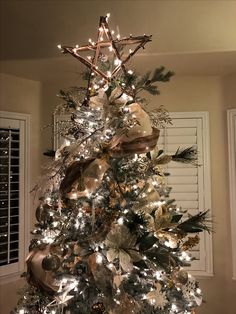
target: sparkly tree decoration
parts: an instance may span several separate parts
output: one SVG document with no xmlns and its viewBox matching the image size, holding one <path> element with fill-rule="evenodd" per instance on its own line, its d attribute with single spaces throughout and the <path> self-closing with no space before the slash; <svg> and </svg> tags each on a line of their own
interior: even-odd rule
<svg viewBox="0 0 236 314">
<path fill-rule="evenodd" d="M 88 82 L 86 88 L 75 88 L 59 92 L 64 104 L 57 108 L 57 113 L 70 114 L 72 118 L 65 124 L 58 125 L 60 135 L 65 138 L 65 142 L 54 154 L 53 160 L 46 166 L 44 175 L 34 190 L 38 195 L 40 203 L 36 210 L 36 226 L 27 261 L 27 270 L 26 277 L 29 284 L 24 290 L 15 312 L 21 314 L 61 313 L 96 314 L 142 314 L 193 313 L 194 309 L 201 304 L 202 298 L 198 283 L 183 267 L 192 260 L 187 251 L 199 243 L 198 233 L 204 230 L 209 231 L 206 211 L 193 216 L 187 216 L 169 197 L 170 188 L 166 185 L 164 166 L 171 161 L 198 164 L 195 148 L 178 149 L 175 154 L 169 155 L 158 149 L 159 130 L 166 124 L 171 122 L 167 112 L 161 107 L 149 113 L 139 92 L 145 91 L 155 95 L 159 93 L 156 82 L 168 82 L 173 73 L 161 67 L 140 77 L 127 68 L 127 63 L 134 54 L 151 40 L 151 36 L 128 37 L 121 39 L 119 33 L 115 38 L 113 32 L 109 30 L 108 16 L 100 18 L 97 41 L 84 46 L 68 47 L 58 46 L 64 54 L 69 53 L 88 67 L 88 72 L 84 75 Z"/>
</svg>

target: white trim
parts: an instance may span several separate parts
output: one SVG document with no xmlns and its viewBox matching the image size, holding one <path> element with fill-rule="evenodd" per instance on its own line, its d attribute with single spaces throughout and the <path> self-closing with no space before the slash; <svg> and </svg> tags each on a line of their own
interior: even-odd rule
<svg viewBox="0 0 236 314">
<path fill-rule="evenodd" d="M 231 110 L 227 110 L 228 144 L 229 171 L 229 186 L 230 200 L 231 222 L 231 227 L 232 247 L 232 270 L 233 274 L 232 279 L 236 281 L 236 191 L 236 136 L 236 109 L 229 109 Z"/>
<path fill-rule="evenodd" d="M 23 133 L 24 139 L 23 137 L 24 152 L 23 156 L 24 160 L 24 178 L 23 197 L 20 208 L 23 209 L 23 225 L 19 226 L 19 232 L 23 234 L 22 242 L 21 244 L 19 238 L 19 262 L 0 267 L 0 284 L 4 284 L 10 282 L 14 280 L 20 279 L 20 275 L 21 275 L 25 268 L 25 259 L 28 253 L 28 247 L 30 236 L 30 224 L 31 220 L 30 209 L 30 194 L 29 196 L 30 188 L 30 160 L 29 156 L 30 150 L 30 114 L 16 113 L 14 112 L 0 111 L 0 119 L 8 120 L 14 120 L 19 122 L 21 128 L 24 130 Z"/>
</svg>

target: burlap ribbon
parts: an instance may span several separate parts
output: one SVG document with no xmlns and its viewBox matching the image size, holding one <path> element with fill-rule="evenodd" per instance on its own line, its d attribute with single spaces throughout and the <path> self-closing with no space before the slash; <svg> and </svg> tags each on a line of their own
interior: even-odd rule
<svg viewBox="0 0 236 314">
<path fill-rule="evenodd" d="M 90 105 L 92 108 L 96 108 L 102 111 L 104 120 L 109 116 L 109 106 L 120 105 L 126 105 L 129 113 L 129 114 L 136 123 L 135 125 L 134 125 L 124 133 L 124 129 L 117 130 L 116 134 L 112 140 L 109 147 L 109 152 L 112 156 L 117 157 L 121 157 L 125 155 L 132 154 L 140 154 L 151 151 L 155 148 L 160 133 L 158 129 L 152 128 L 151 123 L 150 117 L 146 111 L 142 109 L 141 105 L 137 103 L 126 104 L 129 100 L 128 96 L 124 94 L 121 88 L 117 87 L 112 92 L 109 98 L 106 95 L 104 91 L 100 91 L 98 95 L 91 98 L 90 101 Z"/>
<path fill-rule="evenodd" d="M 27 260 L 26 258 L 27 270 L 27 280 L 30 285 L 33 285 L 39 288 L 41 288 L 51 294 L 52 294 L 58 291 L 59 286 L 58 286 L 54 277 L 54 273 L 51 271 L 45 271 L 42 266 L 42 262 L 45 257 L 50 253 L 50 246 L 48 245 L 43 249 L 33 249 L 28 255 Z"/>
<path fill-rule="evenodd" d="M 76 161 L 71 164 L 68 168 L 66 172 L 65 176 L 61 183 L 60 187 L 60 191 L 63 196 L 67 196 L 69 198 L 79 198 L 88 196 L 91 193 L 95 192 L 100 185 L 102 181 L 103 177 L 109 166 L 107 162 L 107 157 L 97 159 L 91 159 L 84 161 Z"/>
</svg>

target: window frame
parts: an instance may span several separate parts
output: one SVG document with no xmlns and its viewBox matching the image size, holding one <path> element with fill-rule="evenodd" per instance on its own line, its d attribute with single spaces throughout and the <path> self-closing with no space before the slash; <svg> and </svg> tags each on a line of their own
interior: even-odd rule
<svg viewBox="0 0 236 314">
<path fill-rule="evenodd" d="M 227 118 L 228 140 L 228 151 L 229 173 L 229 194 L 230 204 L 231 224 L 231 228 L 232 248 L 232 279 L 236 281 L 236 227 L 235 229 L 236 223 L 236 192 L 235 194 L 236 188 L 236 109 L 228 109 L 227 112 Z"/>
<path fill-rule="evenodd" d="M 7 123 L 7 120 L 9 120 L 9 126 L 15 121 L 19 123 L 20 127 L 20 130 L 23 130 L 23 134 L 20 135 L 20 141 L 23 141 L 23 150 L 20 149 L 20 155 L 21 161 L 23 158 L 23 173 L 20 175 L 23 182 L 23 186 L 21 186 L 20 191 L 19 211 L 21 212 L 21 219 L 19 222 L 19 258 L 18 262 L 7 265 L 0 266 L 0 284 L 4 284 L 19 279 L 22 273 L 25 269 L 25 260 L 28 253 L 28 246 L 30 238 L 30 227 L 31 223 L 30 210 L 30 198 L 29 194 L 30 188 L 30 160 L 29 156 L 30 148 L 30 114 L 16 113 L 17 112 L 0 111 L 0 119 Z"/>
</svg>

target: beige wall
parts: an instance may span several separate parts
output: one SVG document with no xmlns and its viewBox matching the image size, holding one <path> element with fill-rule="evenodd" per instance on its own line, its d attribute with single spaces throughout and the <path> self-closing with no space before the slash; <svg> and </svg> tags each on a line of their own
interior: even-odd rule
<svg viewBox="0 0 236 314">
<path fill-rule="evenodd" d="M 236 76 L 233 75 L 225 78 L 205 76 L 175 76 L 170 83 L 160 85 L 161 95 L 156 97 L 150 97 L 150 108 L 163 104 L 170 111 L 209 111 L 210 123 L 211 149 L 212 198 L 212 208 L 214 220 L 213 249 L 214 267 L 214 277 L 200 280 L 206 303 L 196 312 L 202 314 L 234 314 L 236 307 L 236 282 L 231 279 L 232 275 L 231 253 L 230 220 L 228 184 L 227 134 L 226 123 L 226 109 L 236 107 L 236 90 L 235 92 Z M 41 151 L 51 147 L 51 138 L 47 130 L 40 134 L 39 127 L 52 122 L 52 117 L 51 112 L 55 104 L 59 102 L 55 95 L 60 88 L 75 85 L 75 82 L 54 82 L 53 84 L 45 83 L 42 86 L 42 92 L 39 94 L 39 83 L 22 80 L 25 90 L 16 86 L 17 92 L 14 97 L 9 92 L 9 100 L 5 90 L 6 98 L 1 101 L 6 107 L 7 103 L 12 106 L 5 110 L 18 110 L 22 112 L 32 113 L 35 122 L 31 124 L 38 129 L 34 129 L 35 145 L 36 152 L 31 150 L 32 158 L 39 160 L 40 156 L 38 152 L 40 146 Z M 14 82 L 17 83 L 19 79 L 5 77 L 9 82 L 8 86 Z M 12 307 L 13 301 L 9 299 L 8 308 Z M 8 288 L 14 290 L 13 285 L 9 285 Z M 33 87 L 29 90 L 30 85 L 35 87 L 33 91 Z M 33 177 L 36 178 L 36 169 Z M 43 105 L 39 108 L 40 102 Z M 23 100 L 26 96 L 27 100 Z"/>
<path fill-rule="evenodd" d="M 30 136 L 30 178 L 31 188 L 39 175 L 40 171 L 40 154 L 39 150 L 40 144 L 40 131 L 41 119 L 40 115 L 41 103 L 40 105 L 41 97 L 41 83 L 24 79 L 4 74 L 0 74 L 0 110 L 21 113 L 26 113 L 31 115 Z M 8 314 L 16 303 L 18 297 L 17 295 L 17 291 L 23 284 L 23 280 L 21 280 L 0 285 L 0 314 Z M 34 214 L 32 200 L 31 201 L 31 214 L 32 220 Z"/>
</svg>

